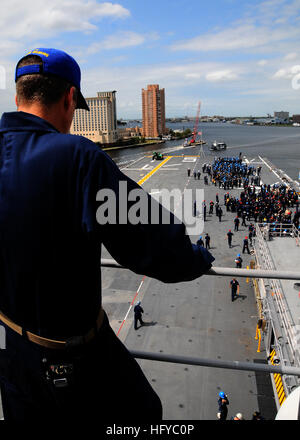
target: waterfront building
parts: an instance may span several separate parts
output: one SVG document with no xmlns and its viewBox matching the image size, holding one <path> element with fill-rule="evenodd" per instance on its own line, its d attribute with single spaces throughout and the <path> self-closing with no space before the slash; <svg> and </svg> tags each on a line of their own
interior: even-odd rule
<svg viewBox="0 0 300 440">
<path fill-rule="evenodd" d="M 292 118 L 294 123 L 300 123 L 300 114 L 294 114 Z"/>
<path fill-rule="evenodd" d="M 133 137 L 141 137 L 142 135 L 142 128 L 138 126 L 134 126 L 136 127 L 131 127 L 119 128 L 118 131 L 119 138 L 127 139 Z"/>
<path fill-rule="evenodd" d="M 102 144 L 110 144 L 116 142 L 118 139 L 116 102 L 116 91 L 109 91 L 105 92 L 98 92 L 96 97 L 85 98 L 90 110 L 89 112 L 83 109 L 76 109 L 70 131 L 71 134 L 80 135 L 86 137 L 95 142 L 99 142 Z"/>
<path fill-rule="evenodd" d="M 278 118 L 278 120 L 284 121 L 288 122 L 289 120 L 289 112 L 281 111 L 277 112 L 274 112 L 274 119 Z"/>
<path fill-rule="evenodd" d="M 142 103 L 143 125 L 143 136 L 150 138 L 155 138 L 163 135 L 167 133 L 165 122 L 165 89 L 159 89 L 159 85 L 155 84 L 153 85 L 148 85 L 146 89 L 142 89 Z"/>
</svg>

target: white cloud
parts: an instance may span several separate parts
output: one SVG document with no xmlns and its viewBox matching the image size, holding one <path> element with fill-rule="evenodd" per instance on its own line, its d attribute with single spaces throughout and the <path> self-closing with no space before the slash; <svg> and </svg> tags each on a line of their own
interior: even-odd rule
<svg viewBox="0 0 300 440">
<path fill-rule="evenodd" d="M 297 74 L 300 72 L 300 65 L 296 65 L 286 68 L 282 68 L 276 71 L 276 72 L 272 77 L 272 79 L 291 79 Z"/>
<path fill-rule="evenodd" d="M 125 18 L 130 15 L 130 11 L 119 4 L 114 4 L 110 2 L 99 3 L 95 0 L 38 0 L 40 1 L 29 0 L 22 2 L 18 0 L 1 0 L 0 31 L 0 39 L 7 40 L 17 41 L 21 39 L 28 41 L 37 38 L 41 39 L 49 36 L 56 35 L 58 31 L 65 32 L 67 31 L 88 32 L 94 31 L 97 27 L 95 23 L 100 20 L 106 18 L 116 19 Z"/>
<path fill-rule="evenodd" d="M 128 47 L 136 46 L 140 45 L 144 43 L 147 37 L 146 35 L 139 34 L 135 32 L 129 31 L 124 31 L 122 32 L 118 32 L 105 38 L 105 39 L 99 42 L 93 43 L 86 50 L 88 54 L 93 54 L 101 51 L 102 50 L 120 49 Z"/>
<path fill-rule="evenodd" d="M 284 60 L 285 60 L 289 61 L 294 60 L 298 58 L 300 58 L 298 53 L 296 52 L 290 52 L 292 53 L 288 53 L 284 58 Z"/>
<path fill-rule="evenodd" d="M 83 34 L 89 34 L 98 30 L 99 22 L 104 19 L 112 21 L 124 19 L 130 16 L 130 11 L 118 3 L 106 2 L 100 2 L 96 0 L 28 0 L 24 2 L 20 0 L 1 0 L 0 29 L 0 65 L 5 67 L 6 75 L 6 91 L 1 90 L 0 104 L 3 111 L 11 108 L 15 91 L 14 78 L 14 69 L 17 55 L 22 56 L 32 48 L 42 46 L 44 40 L 57 41 L 59 37 L 61 45 L 66 51 L 63 35 L 67 32 L 74 32 L 76 39 Z M 77 48 L 67 52 L 73 55 Z"/>
<path fill-rule="evenodd" d="M 268 0 L 254 6 L 249 3 L 245 15 L 235 22 L 199 35 L 202 28 L 192 28 L 189 35 L 194 38 L 176 42 L 171 53 L 166 53 L 166 45 L 174 40 L 174 32 L 149 32 L 132 27 L 131 21 L 125 22 L 128 26 L 124 31 L 124 22 L 119 26 L 117 20 L 129 18 L 131 12 L 121 5 L 123 0 L 113 0 L 105 2 L 98 0 L 29 0 L 1 0 L 0 31 L 0 64 L 6 68 L 7 90 L 1 90 L 0 106 L 7 111 L 9 102 L 13 107 L 14 85 L 14 56 L 23 54 L 28 49 L 41 46 L 48 40 L 72 54 L 81 65 L 84 96 L 93 96 L 99 91 L 113 89 L 118 91 L 118 106 L 124 118 L 127 111 L 138 115 L 141 111 L 141 89 L 152 83 L 157 83 L 166 89 L 166 102 L 168 110 L 175 109 L 178 115 L 186 108 L 196 110 L 198 100 L 211 103 L 216 109 L 218 105 L 246 107 L 253 97 L 254 108 L 261 108 L 264 97 L 273 103 L 280 99 L 293 104 L 300 97 L 291 86 L 291 79 L 300 72 L 299 46 L 300 28 L 299 12 L 300 0 Z M 157 49 L 157 59 L 164 59 L 163 63 L 152 64 L 153 51 L 146 62 L 144 58 L 138 59 L 133 49 L 143 46 L 146 52 L 158 38 L 165 38 Z M 100 23 L 104 20 L 114 21 L 114 32 L 101 29 Z M 203 62 L 204 57 L 194 57 L 192 51 L 207 52 L 211 61 Z M 242 95 L 251 97 L 249 101 L 239 102 Z M 185 51 L 183 59 L 175 52 L 179 49 Z M 72 32 L 72 38 L 64 39 L 67 32 Z M 187 53 L 193 55 L 187 60 Z M 125 64 L 125 55 L 129 61 Z M 122 61 L 122 67 L 116 64 Z M 250 58 L 244 55 L 251 53 Z"/>
<path fill-rule="evenodd" d="M 279 27 L 275 28 L 267 27 L 260 27 L 253 24 L 241 24 L 218 32 L 203 34 L 196 37 L 173 45 L 171 50 L 200 51 L 224 51 L 247 50 L 259 47 L 264 47 L 268 44 L 273 45 L 280 41 L 300 36 L 300 31 L 299 27 Z"/>
<path fill-rule="evenodd" d="M 300 4 L 299 0 L 268 0 L 257 4 L 250 12 L 250 16 L 262 25 L 273 26 L 273 27 L 278 24 L 283 25 L 287 25 L 293 22 L 297 17 L 299 13 L 300 8 Z"/>
<path fill-rule="evenodd" d="M 248 3 L 244 11 L 243 15 L 229 25 L 213 29 L 209 32 L 203 33 L 199 30 L 197 35 L 189 39 L 182 41 L 178 41 L 170 47 L 174 51 L 180 50 L 187 51 L 199 51 L 203 52 L 216 51 L 231 51 L 256 52 L 261 51 L 286 53 L 296 51 L 299 45 L 300 29 L 299 22 L 300 0 L 266 0 L 268 1 L 258 2 L 255 7 Z"/>
<path fill-rule="evenodd" d="M 1 63 L 5 62 L 3 60 L 8 57 L 22 49 L 23 45 L 24 44 L 20 41 L 16 41 L 8 40 L 1 39 L 1 30 L 0 32 L 0 63 Z"/>
<path fill-rule="evenodd" d="M 140 117 L 141 113 L 141 90 L 149 84 L 159 84 L 161 88 L 165 88 L 166 94 L 166 102 L 168 114 L 181 114 L 184 108 L 184 104 L 189 102 L 187 110 L 191 111 L 196 114 L 197 102 L 203 98 L 206 102 L 209 91 L 208 85 L 214 81 L 215 87 L 222 83 L 222 88 L 225 81 L 233 83 L 235 88 L 238 87 L 238 80 L 242 71 L 242 66 L 234 66 L 230 70 L 226 69 L 223 63 L 214 63 L 197 62 L 193 63 L 172 63 L 161 65 L 117 66 L 112 66 L 95 68 L 83 73 L 82 77 L 83 83 L 83 92 L 85 96 L 95 96 L 97 91 L 112 90 L 117 90 L 117 99 L 118 113 L 120 117 Z"/>
<path fill-rule="evenodd" d="M 190 72 L 192 73 L 186 73 L 185 76 L 186 79 L 197 79 L 201 78 L 201 74 L 199 73 L 194 73 Z"/>
</svg>

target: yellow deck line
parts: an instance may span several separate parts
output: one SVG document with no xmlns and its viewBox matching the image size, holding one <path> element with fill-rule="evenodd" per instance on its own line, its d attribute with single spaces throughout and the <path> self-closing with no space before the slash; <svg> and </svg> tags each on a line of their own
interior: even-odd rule
<svg viewBox="0 0 300 440">
<path fill-rule="evenodd" d="M 168 156 L 167 158 L 163 160 L 160 164 L 151 171 L 139 181 L 138 182 L 139 185 L 141 185 L 147 180 L 161 167 L 174 156 Z"/>
</svg>

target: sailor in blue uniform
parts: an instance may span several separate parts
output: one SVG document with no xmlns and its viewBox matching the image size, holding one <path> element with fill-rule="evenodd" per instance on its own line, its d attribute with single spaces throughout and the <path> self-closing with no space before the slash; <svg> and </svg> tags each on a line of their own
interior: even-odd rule
<svg viewBox="0 0 300 440">
<path fill-rule="evenodd" d="M 191 243 L 183 224 L 179 224 L 171 214 L 171 224 L 123 224 L 118 210 L 117 222 L 100 224 L 96 215 L 101 204 L 96 198 L 100 189 L 110 190 L 120 207 L 120 184 L 126 184 L 127 196 L 134 189 L 141 189 L 138 184 L 122 173 L 111 159 L 92 142 L 83 137 L 68 134 L 75 109 L 90 110 L 80 91 L 80 69 L 76 61 L 66 53 L 55 49 L 39 48 L 30 52 L 18 62 L 15 76 L 17 92 L 16 100 L 18 111 L 3 114 L 0 123 L 0 321 L 6 330 L 6 350 L 0 350 L 0 377 L 2 401 L 5 420 L 40 420 L 44 419 L 85 420 L 92 419 L 105 421 L 112 420 L 162 420 L 162 404 L 136 361 L 116 336 L 102 307 L 100 262 L 102 243 L 118 263 L 138 274 L 142 274 L 169 283 L 193 280 L 206 272 L 214 259 L 206 249 Z M 116 404 L 118 397 L 127 398 L 124 405 Z M 153 202 L 149 194 L 145 195 L 151 207 Z"/>
<path fill-rule="evenodd" d="M 249 255 L 250 253 L 249 246 L 248 237 L 246 236 L 243 241 L 243 248 L 242 253 L 246 252 L 245 251 L 246 249 Z"/>
<path fill-rule="evenodd" d="M 197 241 L 197 245 L 205 247 L 204 246 L 204 242 L 202 238 L 202 237 L 201 235 Z"/>
<path fill-rule="evenodd" d="M 221 420 L 226 420 L 227 418 L 228 413 L 228 409 L 227 407 L 229 404 L 228 396 L 226 395 L 224 391 L 220 391 L 222 392 L 219 392 L 218 405 L 219 412 L 218 414 L 218 418 Z"/>
<path fill-rule="evenodd" d="M 237 254 L 237 256 L 235 260 L 236 266 L 236 268 L 242 268 L 242 265 L 243 259 L 242 259 L 240 254 Z"/>
<path fill-rule="evenodd" d="M 144 324 L 144 322 L 142 318 L 142 313 L 144 313 L 144 311 L 140 304 L 142 303 L 139 301 L 138 301 L 135 306 L 134 309 L 134 327 L 136 331 L 138 329 L 137 325 L 139 321 L 140 323 L 140 325 L 143 326 Z"/>
</svg>

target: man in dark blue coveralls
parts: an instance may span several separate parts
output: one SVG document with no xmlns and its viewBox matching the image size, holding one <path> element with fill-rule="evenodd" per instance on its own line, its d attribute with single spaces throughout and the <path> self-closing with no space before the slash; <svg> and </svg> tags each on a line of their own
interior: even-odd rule
<svg viewBox="0 0 300 440">
<path fill-rule="evenodd" d="M 170 224 L 123 224 L 117 216 L 117 223 L 99 224 L 96 218 L 97 207 L 96 195 L 103 187 L 112 190 L 119 202 L 119 182 L 126 182 L 128 193 L 139 186 L 121 172 L 112 160 L 92 142 L 83 137 L 68 134 L 76 107 L 89 110 L 80 90 L 80 68 L 74 59 L 62 51 L 40 48 L 30 52 L 17 63 L 15 76 L 17 112 L 3 113 L 0 123 L 0 324 L 6 328 L 6 350 L 0 350 L 0 379 L 4 416 L 5 420 L 40 420 L 44 418 L 82 420 L 93 418 L 99 421 L 162 420 L 162 409 L 160 399 L 149 384 L 138 364 L 114 333 L 101 306 L 101 245 L 103 244 L 118 263 L 138 274 L 142 274 L 169 283 L 188 281 L 198 278 L 209 269 L 214 258 L 203 248 L 192 244 L 185 232 L 185 226 L 175 222 L 172 214 Z M 152 207 L 152 198 L 146 193 L 146 199 Z M 120 396 L 125 405 L 120 405 Z"/>
<path fill-rule="evenodd" d="M 136 331 L 139 328 L 137 327 L 138 321 L 139 321 L 142 327 L 144 324 L 144 322 L 142 318 L 142 313 L 144 313 L 144 311 L 140 304 L 141 304 L 140 301 L 138 301 L 134 308 L 134 327 Z"/>
</svg>

